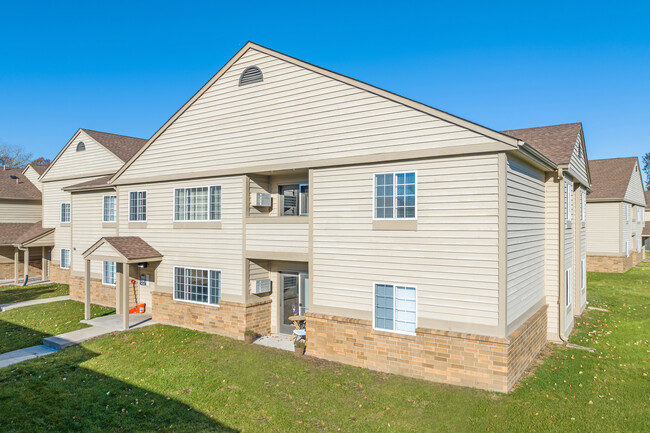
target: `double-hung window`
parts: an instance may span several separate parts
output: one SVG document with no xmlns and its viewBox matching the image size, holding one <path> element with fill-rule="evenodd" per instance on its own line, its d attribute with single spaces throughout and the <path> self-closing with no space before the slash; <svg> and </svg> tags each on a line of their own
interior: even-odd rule
<svg viewBox="0 0 650 433">
<path fill-rule="evenodd" d="M 295 184 L 293 185 L 283 185 L 279 186 L 280 206 L 280 214 L 283 216 L 304 216 L 309 215 L 309 184 Z"/>
<path fill-rule="evenodd" d="M 190 187 L 175 188 L 174 193 L 174 221 L 217 221 L 221 220 L 221 186 L 216 185 L 214 186 Z"/>
<path fill-rule="evenodd" d="M 565 272 L 565 307 L 569 308 L 572 304 L 573 291 L 573 287 L 572 268 L 568 268 Z"/>
<path fill-rule="evenodd" d="M 416 172 L 396 172 L 394 173 L 382 173 L 374 175 L 374 219 L 416 219 Z"/>
<path fill-rule="evenodd" d="M 624 212 L 625 220 L 627 222 L 629 222 L 630 218 L 630 205 L 626 203 L 623 204 L 624 208 Z"/>
<path fill-rule="evenodd" d="M 147 191 L 131 191 L 129 195 L 129 221 L 147 221 Z"/>
<path fill-rule="evenodd" d="M 628 256 L 629 256 L 630 252 L 630 241 L 625 241 L 625 255 Z"/>
<path fill-rule="evenodd" d="M 573 182 L 565 177 L 565 219 L 568 223 L 568 221 L 572 221 L 573 211 Z"/>
<path fill-rule="evenodd" d="M 583 190 L 581 190 L 581 222 L 585 222 L 586 220 L 586 192 Z"/>
<path fill-rule="evenodd" d="M 69 269 L 70 265 L 70 249 L 62 249 L 64 248 L 60 249 L 60 268 L 65 269 Z"/>
<path fill-rule="evenodd" d="M 586 289 L 587 274 L 586 269 L 586 259 L 581 259 L 581 291 L 584 293 Z"/>
<path fill-rule="evenodd" d="M 404 333 L 414 334 L 416 329 L 416 288 L 414 287 L 386 284 L 375 284 L 374 297 L 374 327 L 377 329 L 394 331 Z"/>
<path fill-rule="evenodd" d="M 103 197 L 103 222 L 116 222 L 116 195 L 107 195 Z"/>
<path fill-rule="evenodd" d="M 71 204 L 69 203 L 61 203 L 60 212 L 60 222 L 65 223 L 69 223 L 71 218 Z"/>
<path fill-rule="evenodd" d="M 213 305 L 219 305 L 221 294 L 221 272 L 217 270 L 201 269 L 181 267 L 174 267 L 174 299 Z"/>
<path fill-rule="evenodd" d="M 116 262 L 108 261 L 103 261 L 103 276 L 102 280 L 103 284 L 110 285 L 116 285 Z"/>
</svg>

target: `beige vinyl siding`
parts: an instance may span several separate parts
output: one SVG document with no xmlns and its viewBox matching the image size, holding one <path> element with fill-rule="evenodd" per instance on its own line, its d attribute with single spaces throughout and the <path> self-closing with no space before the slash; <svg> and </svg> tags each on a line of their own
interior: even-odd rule
<svg viewBox="0 0 650 433">
<path fill-rule="evenodd" d="M 624 200 L 633 204 L 644 206 L 646 205 L 645 200 L 643 183 L 640 175 L 639 170 L 638 164 L 635 164 L 635 167 L 632 173 L 624 198 Z"/>
<path fill-rule="evenodd" d="M 120 254 L 109 244 L 105 242 L 93 251 L 92 256 L 108 258 L 112 259 L 106 261 L 117 261 L 121 260 Z M 103 261 L 96 260 L 92 263 L 97 262 L 101 264 Z M 100 274 L 101 276 L 102 270 L 100 266 Z"/>
<path fill-rule="evenodd" d="M 103 195 L 115 195 L 115 191 L 101 191 L 97 192 L 72 193 L 72 209 L 77 211 L 72 213 L 71 224 L 71 229 L 72 245 L 75 247 L 71 253 L 71 258 L 72 262 L 71 271 L 73 275 L 84 276 L 85 270 L 85 264 L 82 254 L 102 237 L 107 236 L 115 236 L 117 232 L 116 224 L 113 228 L 104 227 L 102 222 L 103 216 Z M 102 278 L 102 261 L 91 261 L 91 273 L 93 278 Z"/>
<path fill-rule="evenodd" d="M 586 162 L 584 150 L 582 147 L 582 134 L 580 134 L 576 143 L 573 150 L 569 163 L 568 170 L 570 174 L 574 177 L 574 181 L 580 182 L 583 185 L 589 185 L 586 166 Z"/>
<path fill-rule="evenodd" d="M 257 175 L 249 175 L 249 194 L 266 193 L 270 193 L 270 181 L 269 176 Z M 254 202 L 249 199 L 249 215 L 253 216 L 262 215 L 268 215 L 270 208 L 262 207 L 258 207 L 254 206 Z"/>
<path fill-rule="evenodd" d="M 228 177 L 138 185 L 130 187 L 121 187 L 118 194 L 119 236 L 138 236 L 147 242 L 164 256 L 157 269 L 156 290 L 171 292 L 173 285 L 173 266 L 221 270 L 222 300 L 242 302 L 243 270 L 242 266 L 243 182 L 242 175 Z M 174 188 L 181 187 L 204 186 L 221 184 L 222 206 L 222 222 L 211 226 L 205 223 L 198 223 L 192 228 L 173 228 L 174 196 Z M 147 223 L 128 223 L 129 191 L 147 190 Z"/>
<path fill-rule="evenodd" d="M 246 225 L 246 250 L 251 251 L 289 252 L 298 253 L 309 253 L 309 225 L 307 220 L 303 223 L 255 223 Z M 284 218 L 280 216 L 274 218 Z"/>
<path fill-rule="evenodd" d="M 178 174 L 178 167 L 183 167 L 188 174 L 227 169 L 245 171 L 246 167 L 280 164 L 286 168 L 301 163 L 312 168 L 331 158 L 344 158 L 420 150 L 455 147 L 461 152 L 465 146 L 493 144 L 494 140 L 358 88 L 251 49 L 247 52 L 175 121 L 155 141 L 118 179 L 117 183 L 141 182 L 145 174 L 152 177 Z M 242 70 L 251 65 L 259 66 L 264 76 L 264 82 L 239 87 L 238 82 Z"/>
<path fill-rule="evenodd" d="M 544 263 L 545 197 L 544 174 L 517 159 L 508 156 L 507 161 L 507 318 L 507 324 L 510 324 L 522 316 L 544 298 Z"/>
<path fill-rule="evenodd" d="M 52 165 L 42 179 L 44 181 L 55 180 L 67 178 L 77 178 L 87 176 L 95 176 L 113 174 L 124 164 L 119 158 L 84 132 L 80 131 L 77 136 Z M 78 152 L 76 151 L 77 145 L 80 141 L 83 141 L 87 150 Z M 83 182 L 79 180 L 75 183 Z"/>
<path fill-rule="evenodd" d="M 560 248 L 560 230 L 563 225 L 563 216 L 560 212 L 561 188 L 557 175 L 555 173 L 546 175 L 545 190 L 545 273 L 544 279 L 545 285 L 546 302 L 548 306 L 548 338 L 554 341 L 558 341 L 559 329 L 559 312 L 560 274 L 560 264 L 559 260 Z"/>
<path fill-rule="evenodd" d="M 27 223 L 40 221 L 42 218 L 42 209 L 40 201 L 22 200 L 14 200 L 0 199 L 0 223 L 14 222 L 15 223 Z"/>
<path fill-rule="evenodd" d="M 586 267 L 587 244 L 587 225 L 585 220 L 585 223 L 580 222 L 580 260 L 585 260 L 585 265 Z M 581 294 L 580 298 L 581 302 L 581 312 L 586 306 L 586 280 L 585 282 L 585 290 Z M 577 286 L 580 291 L 581 289 L 581 265 L 579 260 L 577 270 L 578 268 L 578 284 Z M 585 187 L 581 187 L 579 191 L 586 191 Z"/>
<path fill-rule="evenodd" d="M 629 253 L 631 253 L 633 249 L 632 242 L 632 225 L 634 224 L 632 220 L 632 205 L 628 203 L 619 203 L 619 210 L 621 217 L 620 217 L 622 222 L 621 229 L 621 235 L 619 249 L 620 254 L 625 255 L 626 251 L 626 241 L 629 242 Z M 626 219 L 626 207 L 629 214 L 629 219 Z"/>
<path fill-rule="evenodd" d="M 620 255 L 621 251 L 621 227 L 623 215 L 620 202 L 587 202 L 587 240 L 586 242 L 587 254 L 596 255 Z"/>
<path fill-rule="evenodd" d="M 452 322 L 474 325 L 478 333 L 497 332 L 486 327 L 497 327 L 498 316 L 498 155 L 488 155 L 432 159 L 408 162 L 321 169 L 314 170 L 312 187 L 313 207 L 313 311 L 329 312 L 333 309 L 346 309 L 350 315 L 367 319 L 373 310 L 373 283 L 382 282 L 417 286 L 418 318 L 419 326 L 428 321 L 439 321 L 439 328 L 459 330 Z M 373 198 L 374 174 L 394 171 L 417 171 L 417 231 L 373 231 Z"/>
<path fill-rule="evenodd" d="M 42 191 L 42 185 L 38 180 L 40 176 L 31 166 L 27 166 L 25 170 L 24 169 L 24 174 L 27 178 L 35 187 L 41 191 Z"/>
<path fill-rule="evenodd" d="M 573 312 L 575 308 L 574 295 L 576 290 L 575 279 L 576 270 L 574 265 L 575 257 L 574 247 L 576 228 L 579 223 L 576 218 L 578 216 L 574 190 L 575 186 L 575 180 L 571 177 L 565 174 L 564 178 L 565 182 L 569 182 L 574 181 L 573 186 L 570 193 L 573 200 L 571 213 L 572 217 L 571 223 L 563 219 L 564 233 L 564 268 L 561 276 L 562 280 L 562 290 L 566 293 L 566 279 L 565 274 L 568 269 L 571 269 L 571 278 L 573 282 L 572 292 L 573 296 L 570 307 L 566 308 L 563 300 L 561 307 L 564 312 L 564 336 L 568 335 L 573 326 Z M 563 186 L 563 188 L 562 195 L 567 194 Z"/>
</svg>

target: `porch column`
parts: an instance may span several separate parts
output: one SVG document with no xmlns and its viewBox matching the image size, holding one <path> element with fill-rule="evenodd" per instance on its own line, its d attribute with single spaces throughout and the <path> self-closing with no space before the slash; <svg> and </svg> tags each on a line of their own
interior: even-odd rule
<svg viewBox="0 0 650 433">
<path fill-rule="evenodd" d="M 116 265 L 116 293 L 115 291 L 116 299 L 116 314 L 123 314 L 122 307 L 122 295 L 124 282 L 123 273 L 123 268 L 124 268 L 123 264 L 118 262 Z"/>
<path fill-rule="evenodd" d="M 24 251 L 24 277 L 27 277 L 29 272 L 29 249 L 27 246 Z"/>
<path fill-rule="evenodd" d="M 41 263 L 41 280 L 44 281 L 45 279 L 45 265 L 46 267 L 45 260 L 45 248 L 43 245 L 41 248 L 41 258 L 42 256 Z"/>
<path fill-rule="evenodd" d="M 122 266 L 123 270 L 122 299 L 122 316 L 123 320 L 122 325 L 123 330 L 129 330 L 129 264 L 123 262 Z"/>
<path fill-rule="evenodd" d="M 15 247 L 14 256 L 14 282 L 17 284 L 19 280 L 19 273 L 18 269 L 19 265 L 19 260 L 20 256 L 19 255 L 19 251 L 17 247 Z"/>
<path fill-rule="evenodd" d="M 91 262 L 88 258 L 85 261 L 85 286 L 84 309 L 84 316 L 85 320 L 89 320 L 91 317 L 91 299 L 90 295 L 91 277 Z"/>
</svg>

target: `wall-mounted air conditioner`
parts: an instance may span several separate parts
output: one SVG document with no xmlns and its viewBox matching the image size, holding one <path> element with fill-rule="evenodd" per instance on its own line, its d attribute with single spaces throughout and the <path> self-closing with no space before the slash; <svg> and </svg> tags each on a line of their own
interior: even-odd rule
<svg viewBox="0 0 650 433">
<path fill-rule="evenodd" d="M 258 295 L 268 293 L 271 291 L 271 279 L 263 279 L 261 280 L 254 280 L 250 282 L 250 290 L 252 294 Z"/>
<path fill-rule="evenodd" d="M 266 193 L 251 193 L 251 202 L 253 206 L 264 207 L 271 207 L 272 202 L 271 195 L 272 194 Z"/>
</svg>

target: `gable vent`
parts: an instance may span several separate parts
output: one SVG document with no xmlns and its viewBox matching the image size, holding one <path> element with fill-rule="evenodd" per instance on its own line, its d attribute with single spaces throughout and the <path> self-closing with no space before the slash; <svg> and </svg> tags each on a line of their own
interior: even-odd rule
<svg viewBox="0 0 650 433">
<path fill-rule="evenodd" d="M 263 75 L 261 70 L 256 66 L 250 66 L 244 70 L 240 77 L 239 82 L 239 86 L 250 84 L 263 81 Z"/>
<path fill-rule="evenodd" d="M 83 142 L 79 142 L 76 149 L 77 152 L 86 150 L 85 145 Z"/>
</svg>

